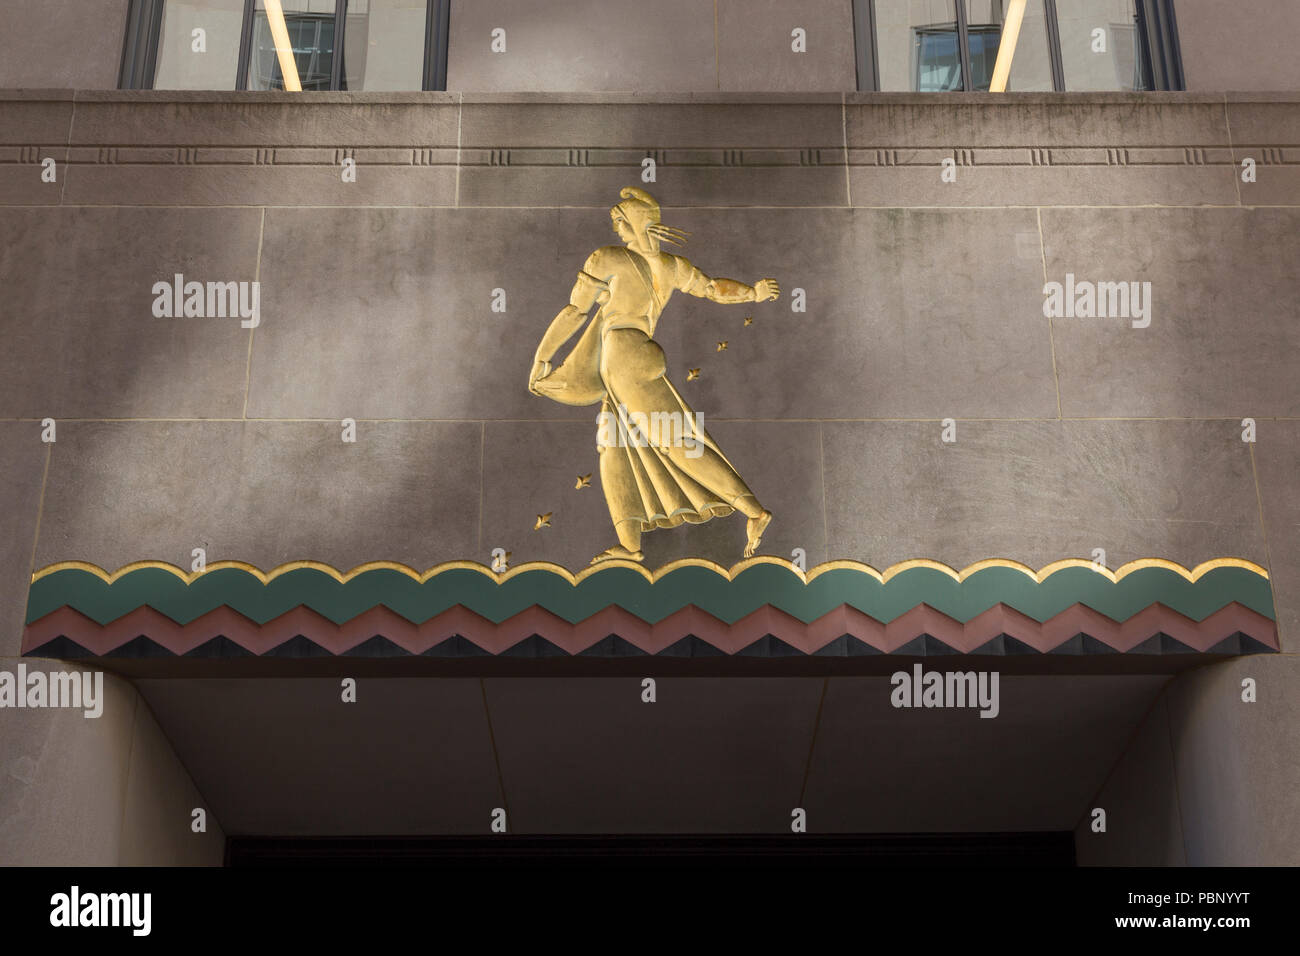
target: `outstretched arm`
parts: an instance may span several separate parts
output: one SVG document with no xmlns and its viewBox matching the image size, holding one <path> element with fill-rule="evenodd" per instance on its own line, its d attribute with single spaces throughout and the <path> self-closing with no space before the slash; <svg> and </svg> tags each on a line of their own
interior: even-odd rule
<svg viewBox="0 0 1300 956">
<path fill-rule="evenodd" d="M 733 304 L 769 301 L 779 297 L 780 288 L 776 280 L 769 278 L 760 279 L 753 287 L 733 279 L 709 277 L 683 257 L 675 257 L 678 271 L 678 287 L 689 294 L 722 304 Z"/>
<path fill-rule="evenodd" d="M 780 293 L 779 285 L 774 279 L 768 278 L 761 279 L 752 287 L 733 279 L 723 278 L 708 279 L 701 292 L 693 293 L 721 304 L 732 304 L 767 301 L 778 298 Z"/>
</svg>

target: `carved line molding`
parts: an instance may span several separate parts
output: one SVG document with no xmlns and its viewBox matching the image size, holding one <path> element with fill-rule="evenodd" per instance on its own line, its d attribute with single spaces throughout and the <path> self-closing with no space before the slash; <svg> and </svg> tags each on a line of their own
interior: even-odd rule
<svg viewBox="0 0 1300 956">
<path fill-rule="evenodd" d="M 1238 145 L 1234 148 L 1182 146 L 1146 147 L 1104 147 L 848 148 L 840 146 L 777 149 L 623 149 L 606 147 L 580 148 L 472 148 L 459 151 L 460 167 L 559 167 L 582 168 L 616 167 L 639 168 L 645 157 L 653 158 L 657 165 L 672 168 L 844 167 L 883 167 L 936 167 L 949 158 L 961 167 L 1234 166 L 1247 156 L 1264 166 L 1300 166 L 1300 147 Z M 333 167 L 350 158 L 359 165 L 457 167 L 457 150 L 453 147 L 291 147 L 107 146 L 0 146 L 0 164 L 36 165 L 48 157 L 75 165 L 139 165 Z"/>
</svg>

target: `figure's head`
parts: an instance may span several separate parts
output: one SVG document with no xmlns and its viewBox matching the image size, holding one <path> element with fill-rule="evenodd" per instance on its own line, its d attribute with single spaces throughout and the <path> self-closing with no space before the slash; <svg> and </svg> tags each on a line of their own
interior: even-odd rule
<svg viewBox="0 0 1300 956">
<path fill-rule="evenodd" d="M 613 228 L 625 244 L 636 251 L 658 253 L 661 239 L 681 245 L 686 241 L 687 233 L 661 223 L 660 205 L 648 192 L 636 187 L 625 187 L 620 192 L 623 201 L 612 208 L 610 212 Z"/>
</svg>

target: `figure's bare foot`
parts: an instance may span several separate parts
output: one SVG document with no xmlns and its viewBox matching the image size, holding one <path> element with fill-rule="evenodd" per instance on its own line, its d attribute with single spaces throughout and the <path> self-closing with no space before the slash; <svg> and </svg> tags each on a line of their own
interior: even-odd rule
<svg viewBox="0 0 1300 956">
<path fill-rule="evenodd" d="M 772 512 L 764 510 L 760 515 L 748 519 L 746 528 L 747 540 L 744 557 L 752 557 L 761 542 L 762 534 L 770 523 L 773 517 Z"/>
<path fill-rule="evenodd" d="M 594 565 L 605 561 L 617 559 L 639 562 L 645 560 L 641 551 L 631 551 L 620 545 L 615 545 L 593 558 L 590 564 Z"/>
</svg>

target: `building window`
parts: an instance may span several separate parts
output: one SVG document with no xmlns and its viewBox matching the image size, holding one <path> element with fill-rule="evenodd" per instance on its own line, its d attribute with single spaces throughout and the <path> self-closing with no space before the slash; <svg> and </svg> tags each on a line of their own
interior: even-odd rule
<svg viewBox="0 0 1300 956">
<path fill-rule="evenodd" d="M 1009 91 L 1122 91 L 1183 89 L 1182 75 L 1172 0 L 1026 0 L 1005 89 Z M 859 90 L 934 92 L 989 90 L 1012 0 L 853 0 Z"/>
<path fill-rule="evenodd" d="M 120 82 L 122 88 L 229 90 L 402 90 L 445 89 L 450 0 L 131 0 Z"/>
<path fill-rule="evenodd" d="M 335 11 L 326 13 L 312 7 L 324 4 L 308 2 L 281 5 L 271 0 L 272 11 L 267 12 L 265 0 L 257 0 L 246 83 L 246 88 L 253 90 L 302 90 L 327 91 L 334 88 L 333 73 L 335 50 Z"/>
<path fill-rule="evenodd" d="M 1100 4 L 1092 0 L 1055 0 L 1066 88 L 1072 90 L 1138 90 L 1150 88 L 1137 29 L 1137 4 L 1132 0 L 1113 0 Z M 1102 52 L 1093 52 L 1100 45 Z"/>
<path fill-rule="evenodd" d="M 913 31 L 913 61 L 914 65 L 912 89 L 923 92 L 939 92 L 961 89 L 962 81 L 961 67 L 956 27 L 955 23 L 938 26 L 917 27 Z"/>
</svg>

